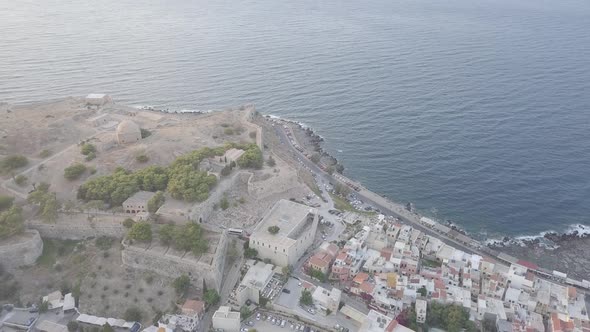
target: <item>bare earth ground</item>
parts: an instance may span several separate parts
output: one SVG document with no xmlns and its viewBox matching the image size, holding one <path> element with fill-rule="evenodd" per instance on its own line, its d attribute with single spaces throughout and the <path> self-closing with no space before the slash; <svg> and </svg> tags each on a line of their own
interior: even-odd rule
<svg viewBox="0 0 590 332">
<path fill-rule="evenodd" d="M 38 303 L 40 297 L 56 290 L 71 291 L 79 282 L 81 293 L 79 303 L 81 312 L 108 317 L 121 317 L 127 308 L 135 306 L 141 309 L 145 321 L 150 321 L 155 316 L 156 312 L 170 310 L 177 297 L 171 285 L 172 279 L 127 268 L 121 263 L 121 249 L 119 239 L 114 239 L 107 251 L 96 247 L 95 240 L 79 241 L 64 241 L 44 239 L 44 254 L 40 257 L 37 266 L 21 269 L 13 272 L 15 279 L 19 281 L 21 300 L 23 304 L 29 303 Z"/>
<path fill-rule="evenodd" d="M 535 245 L 524 247 L 516 245 L 505 247 L 496 247 L 497 250 L 502 251 L 522 259 L 532 261 L 540 266 L 551 270 L 555 270 L 563 272 L 567 272 L 568 276 L 579 280 L 583 279 L 590 280 L 590 238 L 579 238 L 566 241 L 559 242 L 559 248 L 551 250 Z"/>
</svg>

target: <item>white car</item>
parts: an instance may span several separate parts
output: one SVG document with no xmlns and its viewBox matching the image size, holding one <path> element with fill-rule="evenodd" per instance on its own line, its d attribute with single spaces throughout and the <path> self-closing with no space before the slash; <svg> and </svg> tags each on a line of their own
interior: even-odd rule
<svg viewBox="0 0 590 332">
<path fill-rule="evenodd" d="M 256 318 L 256 320 L 260 320 L 261 318 L 261 314 L 259 313 L 257 313 Z"/>
</svg>

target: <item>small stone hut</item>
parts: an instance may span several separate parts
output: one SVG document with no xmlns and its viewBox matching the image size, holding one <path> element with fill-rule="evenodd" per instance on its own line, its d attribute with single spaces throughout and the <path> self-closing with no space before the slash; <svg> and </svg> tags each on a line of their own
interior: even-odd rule
<svg viewBox="0 0 590 332">
<path fill-rule="evenodd" d="M 127 144 L 135 142 L 141 140 L 141 132 L 140 128 L 137 124 L 133 122 L 128 120 L 123 120 L 118 126 L 116 132 L 117 140 L 119 144 Z"/>
</svg>

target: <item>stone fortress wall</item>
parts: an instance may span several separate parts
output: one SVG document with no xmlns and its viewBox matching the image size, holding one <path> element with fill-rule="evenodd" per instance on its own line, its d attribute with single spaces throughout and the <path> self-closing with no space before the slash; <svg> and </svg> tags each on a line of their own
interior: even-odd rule
<svg viewBox="0 0 590 332">
<path fill-rule="evenodd" d="M 40 220 L 34 220 L 26 221 L 27 228 L 35 229 L 44 237 L 53 238 L 77 240 L 85 239 L 91 237 L 107 236 L 118 237 L 124 236 L 126 232 L 123 222 L 129 216 L 120 214 L 104 213 L 99 213 L 93 212 L 90 218 L 88 213 L 72 212 L 74 213 L 60 213 L 58 220 L 54 223 L 47 223 Z"/>
<path fill-rule="evenodd" d="M 207 257 L 196 258 L 190 253 L 178 253 L 169 248 L 164 248 L 164 250 L 159 250 L 150 246 L 146 248 L 123 242 L 125 248 L 122 252 L 122 260 L 125 265 L 133 268 L 155 272 L 159 274 L 175 278 L 184 274 L 189 275 L 196 285 L 201 285 L 204 280 L 208 288 L 214 288 L 220 292 L 223 279 L 223 273 L 227 248 L 227 234 L 225 231 L 219 235 L 219 241 L 216 245 L 214 254 L 206 254 Z"/>
<path fill-rule="evenodd" d="M 43 242 L 38 231 L 34 230 L 27 230 L 20 236 L 16 236 L 8 241 L 3 243 L 0 242 L 0 264 L 7 269 L 11 269 L 34 264 L 39 256 L 42 254 L 43 248 Z"/>
</svg>

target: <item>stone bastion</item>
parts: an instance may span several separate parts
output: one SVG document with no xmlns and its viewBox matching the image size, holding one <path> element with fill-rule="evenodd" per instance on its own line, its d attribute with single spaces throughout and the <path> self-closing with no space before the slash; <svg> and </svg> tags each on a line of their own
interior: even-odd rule
<svg viewBox="0 0 590 332">
<path fill-rule="evenodd" d="M 42 254 L 43 248 L 43 242 L 38 231 L 34 230 L 26 230 L 23 234 L 12 237 L 9 239 L 0 241 L 0 262 L 6 269 L 11 269 L 34 264 L 39 256 Z"/>
<path fill-rule="evenodd" d="M 150 271 L 163 275 L 175 278 L 185 274 L 189 276 L 195 285 L 201 286 L 204 281 L 208 288 L 213 288 L 220 292 L 222 283 L 224 266 L 227 247 L 227 232 L 220 233 L 209 231 L 205 233 L 209 246 L 208 252 L 199 256 L 196 256 L 190 252 L 186 252 L 178 251 L 171 247 L 165 247 L 161 245 L 155 240 L 148 244 L 133 242 L 126 240 L 123 241 L 124 250 L 122 252 L 122 260 L 124 264 L 132 268 Z"/>
</svg>

